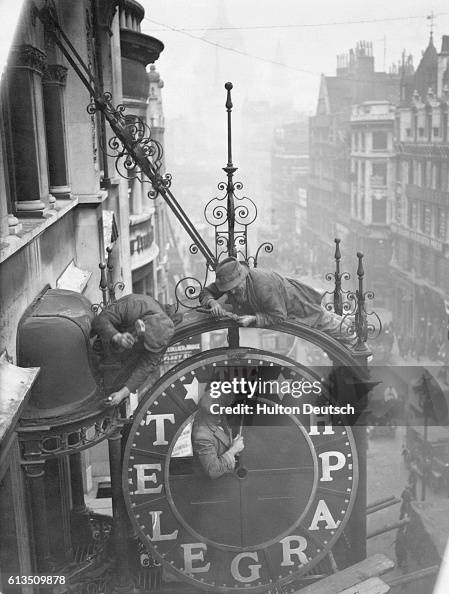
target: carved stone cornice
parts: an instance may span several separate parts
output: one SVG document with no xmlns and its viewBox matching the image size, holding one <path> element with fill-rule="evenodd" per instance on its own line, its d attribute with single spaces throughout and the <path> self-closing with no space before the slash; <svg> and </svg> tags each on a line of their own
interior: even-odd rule
<svg viewBox="0 0 449 594">
<path fill-rule="evenodd" d="M 45 69 L 43 76 L 43 84 L 57 84 L 63 86 L 65 85 L 67 76 L 68 69 L 64 66 L 59 64 L 49 64 Z"/>
<path fill-rule="evenodd" d="M 27 44 L 12 46 L 10 55 L 9 66 L 13 68 L 29 68 L 34 70 L 41 74 L 43 74 L 47 64 L 47 57 L 45 53 L 39 49 L 33 46 Z"/>
<path fill-rule="evenodd" d="M 124 0 L 97 0 L 97 23 L 99 27 L 105 29 L 112 35 L 112 29 L 111 31 L 112 22 L 116 12 L 117 8 L 122 9 L 124 5 Z"/>
</svg>

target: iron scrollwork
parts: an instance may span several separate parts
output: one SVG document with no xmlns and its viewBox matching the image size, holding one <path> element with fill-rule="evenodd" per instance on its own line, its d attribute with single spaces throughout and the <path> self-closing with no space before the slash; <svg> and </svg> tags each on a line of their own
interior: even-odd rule
<svg viewBox="0 0 449 594">
<path fill-rule="evenodd" d="M 340 245 L 341 241 L 339 238 L 335 238 L 335 251 L 334 255 L 335 263 L 335 271 L 326 273 L 325 278 L 328 282 L 334 281 L 334 291 L 325 291 L 323 295 L 324 304 L 323 304 L 326 310 L 341 316 L 351 311 L 352 305 L 348 300 L 349 291 L 342 289 L 342 280 L 348 281 L 351 277 L 350 273 L 341 271 L 341 256 Z M 332 300 L 326 300 L 325 296 L 331 296 Z"/>
<path fill-rule="evenodd" d="M 108 156 L 115 159 L 115 169 L 120 176 L 128 180 L 138 179 L 142 183 L 146 177 L 146 173 L 142 169 L 142 159 L 147 159 L 153 165 L 155 179 L 151 180 L 152 188 L 147 194 L 149 198 L 154 199 L 160 194 L 161 190 L 170 188 L 172 177 L 169 173 L 162 174 L 161 170 L 163 166 L 163 148 L 160 142 L 152 138 L 150 128 L 140 117 L 133 115 L 127 115 L 125 106 L 121 104 L 113 106 L 111 93 L 104 92 L 101 99 L 92 100 L 87 107 L 88 113 L 92 115 L 98 111 L 100 102 L 104 114 L 113 127 L 115 133 L 117 129 L 120 133 L 107 140 L 107 147 L 102 147 L 103 152 Z"/>
<path fill-rule="evenodd" d="M 382 323 L 380 318 L 376 312 L 367 310 L 365 301 L 374 299 L 374 291 L 364 291 L 364 280 L 363 253 L 357 251 L 358 265 L 357 271 L 358 283 L 358 288 L 354 291 L 347 292 L 347 300 L 353 304 L 350 310 L 343 316 L 341 327 L 348 322 L 347 326 L 348 332 L 356 335 L 356 341 L 353 348 L 354 351 L 368 351 L 366 344 L 368 338 L 377 338 L 380 334 L 382 330 Z M 368 318 L 375 318 L 371 323 Z"/>
</svg>

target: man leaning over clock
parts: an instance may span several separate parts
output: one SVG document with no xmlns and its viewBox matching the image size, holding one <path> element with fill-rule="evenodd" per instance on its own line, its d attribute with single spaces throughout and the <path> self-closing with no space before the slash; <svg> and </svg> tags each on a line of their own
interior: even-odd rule
<svg viewBox="0 0 449 594">
<path fill-rule="evenodd" d="M 215 282 L 204 288 L 200 295 L 200 302 L 203 307 L 208 308 L 214 317 L 219 318 L 227 313 L 222 305 L 223 297 L 232 305 L 233 312 L 239 315 L 238 323 L 243 326 L 268 327 L 285 320 L 297 321 L 320 330 L 326 333 L 347 346 L 353 342 L 355 337 L 348 331 L 349 325 L 342 317 L 327 311 L 321 304 L 322 295 L 313 288 L 294 279 L 284 277 L 276 272 L 257 268 L 250 269 L 245 263 L 239 262 L 236 258 L 228 257 L 217 265 Z"/>
<path fill-rule="evenodd" d="M 119 299 L 101 312 L 94 320 L 92 324 L 92 335 L 97 335 L 100 340 L 100 346 L 98 350 L 102 361 L 118 364 L 120 369 L 113 381 L 113 391 L 103 403 L 109 406 L 117 405 L 132 393 L 136 392 L 144 382 L 150 378 L 153 383 L 158 379 L 160 363 L 167 347 L 174 333 L 174 323 L 164 307 L 149 295 L 129 294 Z"/>
</svg>

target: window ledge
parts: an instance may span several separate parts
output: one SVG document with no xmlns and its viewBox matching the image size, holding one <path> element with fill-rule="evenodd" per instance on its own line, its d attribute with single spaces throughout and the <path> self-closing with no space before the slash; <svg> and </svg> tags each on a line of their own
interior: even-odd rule
<svg viewBox="0 0 449 594">
<path fill-rule="evenodd" d="M 76 195 L 77 201 L 78 199 L 78 204 L 96 204 L 104 202 L 108 197 L 108 192 L 105 190 L 101 190 L 97 193 L 93 194 L 82 194 Z"/>
<path fill-rule="evenodd" d="M 6 260 L 29 243 L 42 232 L 64 216 L 70 211 L 77 206 L 78 202 L 77 198 L 73 198 L 69 200 L 56 200 L 55 204 L 55 208 L 48 211 L 46 217 L 40 218 L 20 218 L 19 221 L 22 226 L 22 230 L 16 235 L 10 235 L 1 238 L 0 245 L 0 264 Z"/>
<path fill-rule="evenodd" d="M 132 226 L 140 224 L 150 220 L 153 215 L 154 211 L 153 209 L 153 212 L 143 212 L 139 214 L 133 214 L 129 216 L 129 222 L 130 226 Z"/>
</svg>

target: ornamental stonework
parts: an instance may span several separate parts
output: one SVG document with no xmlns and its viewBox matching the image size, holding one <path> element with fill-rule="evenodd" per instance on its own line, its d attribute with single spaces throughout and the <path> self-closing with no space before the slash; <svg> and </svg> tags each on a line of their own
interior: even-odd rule
<svg viewBox="0 0 449 594">
<path fill-rule="evenodd" d="M 34 46 L 24 44 L 19 46 L 14 46 L 11 48 L 10 61 L 10 66 L 13 67 L 30 68 L 42 74 L 46 68 L 47 64 L 47 57 L 45 53 Z"/>
<path fill-rule="evenodd" d="M 67 76 L 68 69 L 64 66 L 57 64 L 49 64 L 45 69 L 43 76 L 43 83 L 53 83 L 63 85 L 65 85 Z"/>
</svg>

